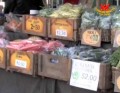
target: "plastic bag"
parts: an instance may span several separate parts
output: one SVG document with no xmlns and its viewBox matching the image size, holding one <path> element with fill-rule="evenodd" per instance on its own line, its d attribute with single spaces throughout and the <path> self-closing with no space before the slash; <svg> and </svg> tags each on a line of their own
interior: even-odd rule
<svg viewBox="0 0 120 93">
<path fill-rule="evenodd" d="M 1 48 L 5 48 L 9 43 L 9 41 L 5 39 L 1 38 L 0 39 L 0 46 Z"/>
<path fill-rule="evenodd" d="M 22 29 L 22 19 L 21 19 L 15 15 L 11 13 L 7 15 L 6 16 L 7 23 L 5 23 L 5 26 L 6 30 L 11 31 L 21 31 Z"/>
<path fill-rule="evenodd" d="M 104 29 L 110 29 L 111 27 L 111 23 L 112 25 L 111 18 L 113 17 L 110 16 L 106 16 L 108 17 L 100 17 L 99 24 L 99 28 Z"/>
<path fill-rule="evenodd" d="M 73 59 L 74 58 L 81 58 L 80 54 L 82 51 L 86 51 L 87 50 L 92 49 L 92 47 L 86 46 L 74 46 L 76 47 L 71 47 L 68 49 L 69 57 L 69 58 Z"/>
<path fill-rule="evenodd" d="M 119 7 L 113 15 L 112 18 L 112 24 L 111 28 L 114 29 L 120 29 L 120 9 Z"/>
<path fill-rule="evenodd" d="M 58 48 L 50 54 L 60 56 L 67 57 L 68 57 L 68 49 L 66 48 Z"/>
<path fill-rule="evenodd" d="M 5 31 L 4 26 L 0 26 L 0 38 L 6 39 L 10 39 L 9 38 L 6 32 Z"/>
<path fill-rule="evenodd" d="M 97 27 L 98 25 L 99 18 L 95 13 L 94 11 L 85 11 L 82 16 L 82 19 L 81 28 L 84 29 L 92 27 Z"/>
</svg>

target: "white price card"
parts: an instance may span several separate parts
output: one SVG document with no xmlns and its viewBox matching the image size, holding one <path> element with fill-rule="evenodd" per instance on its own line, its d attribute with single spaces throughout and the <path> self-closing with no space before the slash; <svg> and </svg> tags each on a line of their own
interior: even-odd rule
<svg viewBox="0 0 120 93">
<path fill-rule="evenodd" d="M 16 60 L 15 62 L 15 66 L 23 68 L 26 68 L 27 66 L 27 62 L 22 60 Z"/>
<path fill-rule="evenodd" d="M 98 87 L 99 78 L 100 64 L 101 63 L 90 62 L 92 61 L 86 61 L 75 59 L 73 59 L 72 62 L 73 62 L 72 66 L 72 70 L 70 82 L 70 85 L 73 86 L 81 88 L 90 90 L 97 91 Z"/>
<path fill-rule="evenodd" d="M 61 30 L 57 29 L 56 32 L 56 36 L 60 36 L 67 37 L 67 31 L 65 30 Z"/>
</svg>

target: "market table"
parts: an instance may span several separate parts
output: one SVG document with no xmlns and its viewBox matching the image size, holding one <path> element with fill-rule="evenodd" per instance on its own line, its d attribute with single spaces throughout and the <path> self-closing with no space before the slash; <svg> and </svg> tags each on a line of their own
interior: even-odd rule
<svg viewBox="0 0 120 93">
<path fill-rule="evenodd" d="M 55 80 L 47 78 L 35 77 L 34 79 L 33 77 L 21 74 L 15 73 L 6 72 L 6 71 L 0 69 L 0 93 L 98 93 L 96 92 L 90 91 L 77 88 L 69 86 L 70 85 L 65 82 Z"/>
</svg>

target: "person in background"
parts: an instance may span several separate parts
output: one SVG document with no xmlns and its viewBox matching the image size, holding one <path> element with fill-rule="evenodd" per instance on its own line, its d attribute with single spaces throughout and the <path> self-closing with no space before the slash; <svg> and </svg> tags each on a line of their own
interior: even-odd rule
<svg viewBox="0 0 120 93">
<path fill-rule="evenodd" d="M 5 6 L 4 13 L 7 14 L 11 12 L 15 14 L 29 14 L 30 10 L 40 10 L 43 5 L 44 7 L 42 0 L 4 0 L 5 4 Z"/>
<path fill-rule="evenodd" d="M 77 4 L 81 1 L 79 0 L 64 0 L 64 4 L 65 3 Z"/>
</svg>

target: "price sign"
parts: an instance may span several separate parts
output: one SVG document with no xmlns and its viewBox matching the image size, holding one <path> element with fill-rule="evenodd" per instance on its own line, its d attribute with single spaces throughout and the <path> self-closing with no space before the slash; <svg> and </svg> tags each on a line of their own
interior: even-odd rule
<svg viewBox="0 0 120 93">
<path fill-rule="evenodd" d="M 60 36 L 67 37 L 67 31 L 65 30 L 61 30 L 57 29 L 56 32 L 56 36 Z"/>
<path fill-rule="evenodd" d="M 71 78 L 70 81 L 70 85 L 73 86 L 77 87 L 91 90 L 96 91 L 97 91 L 99 79 L 100 64 L 100 63 L 91 62 L 89 61 L 84 61 L 75 59 L 71 60 L 73 61 L 72 68 Z"/>
<path fill-rule="evenodd" d="M 51 36 L 57 38 L 55 37 L 60 38 L 58 37 L 62 38 L 61 37 L 68 39 L 73 40 L 74 34 L 74 25 L 73 27 L 74 21 L 69 19 L 70 20 L 66 19 L 56 19 L 58 18 L 54 19 L 52 18 L 50 22 L 51 22 L 50 28 Z"/>
<path fill-rule="evenodd" d="M 82 42 L 81 40 L 82 44 L 84 44 L 94 46 L 100 47 L 101 43 L 101 31 L 92 29 L 87 29 L 89 30 L 83 31 L 82 38 Z"/>
<path fill-rule="evenodd" d="M 26 61 L 21 60 L 17 60 L 16 58 L 15 65 L 15 66 L 23 68 L 26 68 L 27 66 L 27 65 Z"/>
<path fill-rule="evenodd" d="M 119 47 L 120 45 L 120 31 L 115 31 L 115 35 L 113 47 Z"/>
<path fill-rule="evenodd" d="M 39 32 L 43 32 L 44 27 L 43 24 L 42 20 L 38 17 L 29 17 L 27 18 L 26 19 L 26 25 L 25 23 L 26 27 L 26 30 L 29 31 Z"/>
</svg>

